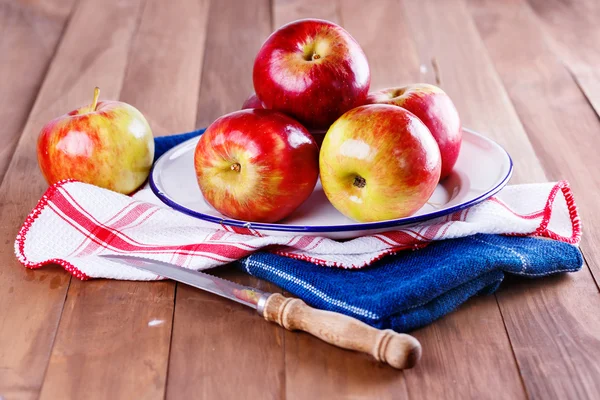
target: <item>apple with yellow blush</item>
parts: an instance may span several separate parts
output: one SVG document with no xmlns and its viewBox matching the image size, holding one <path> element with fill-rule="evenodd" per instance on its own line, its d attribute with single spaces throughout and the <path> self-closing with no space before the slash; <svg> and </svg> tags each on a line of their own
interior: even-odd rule
<svg viewBox="0 0 600 400">
<path fill-rule="evenodd" d="M 321 147 L 319 159 L 321 183 L 325 194 L 336 209 L 346 216 L 360 222 L 370 222 L 394 219 L 410 216 L 422 207 L 429 199 L 436 187 L 440 177 L 441 159 L 439 148 L 429 130 L 420 119 L 405 109 L 396 106 L 375 104 L 356 107 L 343 115 L 328 129 Z"/>
<path fill-rule="evenodd" d="M 367 99 L 367 104 L 386 104 L 399 106 L 409 111 L 418 117 L 428 128 L 438 144 L 442 160 L 442 166 L 440 179 L 447 177 L 451 172 L 458 158 L 462 140 L 462 131 L 460 119 L 457 110 L 449 96 L 439 87 L 424 83 L 417 83 L 401 87 L 384 89 L 376 92 L 370 93 Z"/>
<path fill-rule="evenodd" d="M 65 179 L 74 179 L 125 194 L 135 191 L 148 177 L 154 157 L 154 139 L 149 124 L 140 111 L 127 103 L 116 101 L 98 101 L 99 89 L 95 88 L 93 102 L 48 122 L 42 129 L 38 137 L 37 148 L 38 162 L 42 173 L 49 185 Z"/>
</svg>

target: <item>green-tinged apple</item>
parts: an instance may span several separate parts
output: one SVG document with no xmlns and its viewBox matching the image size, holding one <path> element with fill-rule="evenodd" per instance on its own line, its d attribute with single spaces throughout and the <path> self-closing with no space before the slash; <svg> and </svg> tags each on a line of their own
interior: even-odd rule
<svg viewBox="0 0 600 400">
<path fill-rule="evenodd" d="M 264 108 L 264 107 L 261 102 L 258 98 L 255 93 L 252 93 L 244 102 L 242 106 L 242 109 L 251 109 L 256 108 L 260 109 Z"/>
<path fill-rule="evenodd" d="M 432 194 L 439 180 L 441 167 L 441 159 L 439 149 L 433 137 L 426 126 L 413 114 L 400 107 L 388 105 L 365 105 L 349 111 L 340 117 L 329 129 L 324 139 L 320 152 L 320 171 L 321 181 L 325 194 L 336 209 L 346 216 L 360 222 L 368 222 L 402 218 L 413 214 L 425 204 Z"/>
<path fill-rule="evenodd" d="M 116 101 L 98 101 L 99 89 L 95 87 L 92 105 L 87 105 L 52 120 L 45 125 L 39 135 L 37 145 L 37 155 L 40 168 L 47 182 L 53 184 L 64 179 L 74 179 L 126 194 L 133 192 L 147 179 L 154 158 L 154 139 L 148 123 L 140 111 L 127 103 Z"/>
<path fill-rule="evenodd" d="M 366 57 L 359 45 L 342 27 L 328 21 L 313 19 L 304 19 L 287 24 L 272 33 L 262 46 L 255 60 L 253 71 L 253 82 L 256 93 L 265 108 L 280 111 L 296 119 L 308 128 L 327 129 L 342 113 L 365 103 L 370 84 L 370 72 Z"/>
<path fill-rule="evenodd" d="M 234 112 L 221 117 L 214 121 L 200 138 L 195 150 L 194 161 L 199 187 L 206 201 L 223 215 L 240 220 L 260 222 L 276 222 L 288 216 L 311 195 L 318 178 L 318 147 L 310 134 L 300 123 L 281 113 L 266 109 L 248 109 Z"/>
<path fill-rule="evenodd" d="M 441 88 L 429 84 L 419 83 L 397 88 L 390 88 L 369 94 L 367 104 L 387 104 L 399 106 L 411 112 L 419 118 L 428 128 L 438 144 L 441 153 L 442 165 L 440 180 L 447 177 L 451 172 L 459 156 L 462 138 L 462 130 L 459 115 L 450 97 Z"/>
</svg>

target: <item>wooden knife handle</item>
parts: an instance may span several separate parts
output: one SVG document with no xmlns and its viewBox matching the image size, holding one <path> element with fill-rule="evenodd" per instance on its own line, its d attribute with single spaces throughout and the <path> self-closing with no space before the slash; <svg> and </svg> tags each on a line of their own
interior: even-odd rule
<svg viewBox="0 0 600 400">
<path fill-rule="evenodd" d="M 296 298 L 287 298 L 280 294 L 274 293 L 267 298 L 264 307 L 263 315 L 265 319 L 276 323 L 289 330 L 301 330 L 309 333 L 333 345 L 343 348 L 370 354 L 379 361 L 398 369 L 412 368 L 420 359 L 422 350 L 419 341 L 410 335 L 397 333 L 391 330 L 378 330 L 354 318 L 338 313 L 316 309 L 309 306 L 301 300 Z"/>
</svg>

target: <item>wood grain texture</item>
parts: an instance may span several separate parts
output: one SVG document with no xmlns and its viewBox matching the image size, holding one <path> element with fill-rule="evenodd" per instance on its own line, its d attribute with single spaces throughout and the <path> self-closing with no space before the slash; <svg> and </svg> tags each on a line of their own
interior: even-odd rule
<svg viewBox="0 0 600 400">
<path fill-rule="evenodd" d="M 327 20 L 338 24 L 342 24 L 340 12 L 341 5 L 339 0 L 326 1 L 316 0 L 305 0 L 301 1 L 295 0 L 276 0 L 272 2 L 273 30 L 277 29 L 286 24 L 299 19 L 316 18 Z"/>
<path fill-rule="evenodd" d="M 40 389 L 63 306 L 70 276 L 64 271 L 54 268 L 48 268 L 33 272 L 22 267 L 14 257 L 12 244 L 20 226 L 47 186 L 37 168 L 36 149 L 37 134 L 44 124 L 51 119 L 88 102 L 94 85 L 102 86 L 105 97 L 116 98 L 121 87 L 129 41 L 134 23 L 138 2 L 119 2 L 116 6 L 100 8 L 92 1 L 84 1 L 78 7 L 66 31 L 42 86 L 24 129 L 22 136 L 0 188 L 1 219 L 0 258 L 0 286 L 0 313 L 2 320 L 0 327 L 0 343 L 12 343 L 0 348 L 0 393 L 7 398 L 37 398 Z M 86 38 L 92 45 L 80 46 L 82 38 Z M 112 25 L 110 34 L 106 34 L 103 28 Z"/>
<path fill-rule="evenodd" d="M 76 3 L 76 0 L 53 0 L 44 2 L 0 1 L 0 52 L 2 61 L 0 63 L 0 76 L 4 77 L 0 90 L 0 121 L 3 121 L 2 134 L 2 147 L 0 147 L 0 183 L 1 183 L 30 111 L 68 19 Z"/>
<path fill-rule="evenodd" d="M 174 399 L 186 398 L 213 399 L 248 398 L 279 399 L 284 397 L 283 360 L 283 329 L 265 321 L 253 310 L 244 306 L 202 291 L 178 284 L 176 300 L 167 388 L 167 398 Z M 271 29 L 268 1 L 239 2 L 234 0 L 213 0 L 210 5 L 204 60 L 197 115 L 197 127 L 206 126 L 222 114 L 238 110 L 245 99 L 252 91 L 252 67 L 255 55 Z M 256 285 L 267 291 L 275 291 L 276 287 L 229 268 L 214 272 L 225 278 L 245 284 Z"/>
<path fill-rule="evenodd" d="M 69 288 L 68 294 L 40 397 L 42 399 L 126 399 L 130 398 L 161 399 L 164 395 L 173 307 L 174 285 L 166 282 L 136 282 L 100 280 L 82 282 L 74 279 Z"/>
<path fill-rule="evenodd" d="M 398 87 L 408 83 L 421 82 L 431 71 L 431 60 L 421 63 L 414 41 L 410 33 L 408 25 L 404 22 L 407 17 L 400 3 L 394 0 L 383 0 L 378 2 L 379 6 L 375 7 L 362 0 L 344 0 L 340 5 L 340 12 L 344 27 L 360 44 L 367 57 L 371 72 L 371 91 L 392 87 Z M 373 21 L 373 24 L 365 24 L 365 21 Z"/>
<path fill-rule="evenodd" d="M 573 76 L 595 110 L 596 114 L 600 117 L 600 48 L 598 44 L 600 40 L 600 27 L 597 22 L 600 18 L 600 2 L 593 0 L 564 1 L 550 0 L 546 1 L 540 0 L 530 0 L 529 4 L 537 15 L 536 27 L 541 25 L 547 45 L 552 48 Z M 598 281 L 598 273 L 595 277 Z"/>
<path fill-rule="evenodd" d="M 560 58 L 563 63 L 569 70 L 594 108 L 598 116 L 600 116 L 600 49 L 598 45 L 600 38 L 600 28 L 597 23 L 600 18 L 600 2 L 593 0 L 564 1 L 550 0 L 546 1 L 532 0 L 529 3 L 539 18 L 535 26 L 541 25 L 547 43 Z"/>
<path fill-rule="evenodd" d="M 469 5 L 482 36 L 508 92 L 549 176 L 553 179 L 568 179 L 576 193 L 584 193 L 578 199 L 584 221 L 591 221 L 585 233 L 582 247 L 592 271 L 600 264 L 596 245 L 600 233 L 597 225 L 600 221 L 592 211 L 595 207 L 595 201 L 585 193 L 600 192 L 600 179 L 589 170 L 588 160 L 594 159 L 596 150 L 600 144 L 600 122 L 570 74 L 554 53 L 534 13 L 523 0 L 513 0 L 501 3 L 491 1 L 471 0 Z M 538 398 L 597 398 L 600 394 L 600 320 L 597 314 L 589 314 L 589 308 L 600 307 L 598 288 L 589 273 L 585 271 L 560 279 L 554 279 L 553 284 L 514 284 L 499 293 L 507 326 L 528 392 Z M 545 344 L 532 354 L 530 345 L 532 341 Z M 523 302 L 520 292 L 531 286 L 536 289 L 528 290 L 527 301 Z"/>
<path fill-rule="evenodd" d="M 600 68 L 600 48 L 598 44 L 600 37 L 600 27 L 598 23 L 600 16 L 600 3 L 595 0 L 527 0 L 539 19 L 536 23 L 536 27 L 541 25 L 549 44 L 566 65 L 576 73 L 583 72 L 587 70 Z"/>
<path fill-rule="evenodd" d="M 283 329 L 262 319 L 253 309 L 200 290 L 183 285 L 178 285 L 177 292 L 168 380 L 167 398 L 174 399 L 186 398 L 205 399 L 229 399 L 241 397 L 247 398 L 276 399 L 285 398 L 284 378 Z M 225 279 L 272 292 L 276 289 L 273 285 L 226 267 L 210 272 Z"/>
<path fill-rule="evenodd" d="M 435 58 L 438 62 L 443 76 L 441 86 L 452 98 L 459 112 L 464 126 L 478 131 L 495 140 L 506 148 L 511 155 L 515 164 L 512 183 L 520 183 L 545 181 L 546 177 L 523 127 L 497 74 L 474 25 L 462 1 L 453 0 L 441 2 L 429 0 L 416 2 L 403 0 L 407 23 L 414 38 L 422 64 L 426 64 Z"/>
<path fill-rule="evenodd" d="M 595 159 L 600 140 L 600 44 L 600 3 L 595 1 L 568 2 L 564 4 L 551 0 L 545 6 L 536 1 L 530 1 L 532 10 L 525 4 L 520 6 L 526 18 L 534 24 L 530 29 L 536 34 L 522 46 L 542 46 L 533 49 L 540 59 L 526 65 L 523 59 L 517 60 L 532 74 L 537 74 L 541 79 L 529 79 L 530 85 L 535 85 L 535 93 L 545 93 L 542 98 L 531 104 L 532 93 L 525 93 L 521 86 L 514 82 L 514 75 L 505 64 L 501 66 L 507 81 L 520 94 L 513 97 L 522 104 L 523 112 L 528 114 L 530 136 L 537 137 L 537 145 L 545 151 L 543 159 L 545 167 L 557 178 L 568 178 L 576 193 L 598 192 L 600 188 L 600 178 L 589 161 Z M 600 218 L 594 211 L 596 206 L 591 196 L 577 196 L 584 223 L 583 245 L 588 263 L 597 283 L 600 283 L 600 250 L 597 245 L 600 239 L 600 229 L 594 229 Z M 548 112 L 548 118 L 532 118 L 534 112 Z M 553 140 L 548 140 L 540 133 L 549 128 Z"/>
<path fill-rule="evenodd" d="M 424 352 L 422 362 L 413 370 L 403 372 L 412 398 L 460 398 L 465 392 L 474 397 L 485 397 L 492 393 L 502 392 L 506 398 L 522 398 L 524 393 L 499 310 L 494 297 L 472 300 L 458 313 L 449 315 L 439 322 L 414 333 L 422 343 Z M 372 83 L 380 87 L 401 85 L 406 83 L 423 81 L 435 82 L 435 75 L 430 61 L 439 53 L 418 53 L 418 42 L 413 39 L 408 19 L 413 18 L 410 10 L 405 9 L 400 2 L 386 1 L 380 9 L 360 1 L 342 2 L 341 12 L 344 25 L 362 45 L 368 56 L 372 71 Z M 441 337 L 457 337 L 452 346 L 439 346 Z M 446 70 L 442 67 L 442 73 L 448 80 L 456 79 L 455 72 Z M 378 21 L 377 26 L 365 25 L 360 21 Z M 459 33 L 469 37 L 473 32 L 468 31 Z M 465 99 L 464 104 L 469 108 L 471 99 Z M 481 370 L 494 372 L 483 376 Z M 448 58 L 442 56 L 439 61 L 445 63 Z M 487 328 L 481 330 L 482 321 Z M 470 359 L 470 363 L 464 363 L 463 359 Z M 428 26 L 419 29 L 433 29 Z"/>
<path fill-rule="evenodd" d="M 197 127 L 206 127 L 221 115 L 240 109 L 244 101 L 253 91 L 252 74 L 254 59 L 260 47 L 271 32 L 271 20 L 268 0 L 258 0 L 250 2 L 239 2 L 232 0 L 212 0 L 210 9 L 209 30 L 207 39 L 197 117 Z"/>
<path fill-rule="evenodd" d="M 600 68 L 594 68 L 580 71 L 573 75 L 580 88 L 587 98 L 590 104 L 594 109 L 596 114 L 600 119 Z"/>
<path fill-rule="evenodd" d="M 421 399 L 463 399 L 467 398 L 482 399 L 523 399 L 527 398 L 504 328 L 503 321 L 498 312 L 498 307 L 493 296 L 485 296 L 471 299 L 457 310 L 427 327 L 411 332 L 423 344 L 423 356 L 421 362 L 413 369 L 404 372 L 411 398 Z"/>
<path fill-rule="evenodd" d="M 175 285 L 171 282 L 115 282 L 102 280 L 86 282 L 73 281 L 69 290 L 62 320 L 50 362 L 41 398 L 163 398 L 165 391 L 174 305 Z M 120 99 L 139 108 L 148 119 L 156 135 L 194 129 L 208 7 L 207 1 L 176 0 L 168 4 L 155 0 L 150 0 L 138 11 L 139 19 L 133 11 L 131 18 L 140 22 L 136 26 L 130 50 L 123 55 L 128 57 L 127 68 L 121 74 L 123 81 Z"/>
<path fill-rule="evenodd" d="M 174 0 L 166 4 L 159 0 L 148 0 L 140 26 L 133 45 L 120 99 L 133 105 L 141 111 L 148 120 L 155 136 L 169 135 L 195 130 L 198 105 L 198 100 L 208 22 L 210 0 Z"/>
</svg>

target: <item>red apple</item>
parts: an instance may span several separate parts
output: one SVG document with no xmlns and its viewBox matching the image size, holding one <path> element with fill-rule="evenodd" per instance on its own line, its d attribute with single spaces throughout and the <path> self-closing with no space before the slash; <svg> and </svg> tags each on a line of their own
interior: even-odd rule
<svg viewBox="0 0 600 400">
<path fill-rule="evenodd" d="M 246 221 L 275 222 L 284 218 L 290 214 L 311 195 L 318 178 L 318 148 L 313 138 L 301 124 L 284 114 L 269 109 L 249 109 L 234 112 L 221 117 L 214 121 L 200 138 L 196 148 L 194 160 L 198 183 L 206 201 L 218 211 L 229 217 Z"/>
<path fill-rule="evenodd" d="M 264 108 L 264 107 L 261 102 L 258 98 L 255 93 L 252 93 L 244 102 L 242 106 L 242 109 L 249 109 L 256 108 L 260 109 Z"/>
<path fill-rule="evenodd" d="M 243 102 L 242 109 L 252 109 L 254 108 L 263 109 L 264 107 L 254 92 Z M 326 129 L 309 129 L 309 132 L 313 137 L 320 149 L 321 144 L 326 133 Z"/>
<path fill-rule="evenodd" d="M 429 84 L 419 83 L 397 88 L 391 88 L 368 94 L 367 104 L 387 104 L 399 106 L 415 114 L 429 129 L 439 146 L 442 160 L 441 179 L 447 177 L 451 172 L 459 155 L 462 138 L 462 130 L 459 115 L 450 97 L 439 87 Z"/>
<path fill-rule="evenodd" d="M 328 21 L 312 19 L 306 19 L 290 23 L 277 30 L 265 41 L 255 60 L 253 72 L 253 81 L 257 96 L 267 108 L 283 112 L 293 117 L 308 127 L 325 129 L 345 112 L 364 103 L 368 93 L 370 82 L 370 72 L 366 57 L 359 45 L 342 27 Z"/>
<path fill-rule="evenodd" d="M 142 114 L 131 105 L 117 101 L 98 101 L 99 91 L 96 87 L 92 104 L 84 106 L 48 122 L 42 129 L 38 138 L 37 153 L 40 168 L 47 182 L 53 184 L 61 180 L 69 178 L 81 181 L 126 194 L 133 192 L 147 179 L 154 158 L 154 139 L 148 123 Z"/>
<path fill-rule="evenodd" d="M 360 222 L 380 221 L 405 217 L 414 213 L 424 205 L 432 194 L 439 180 L 441 167 L 441 161 L 439 149 L 433 137 L 426 126 L 413 114 L 400 107 L 388 105 L 365 105 L 349 111 L 343 115 L 331 126 L 326 135 L 320 151 L 320 173 L 322 186 L 326 195 L 335 208 L 348 217 Z"/>
</svg>

